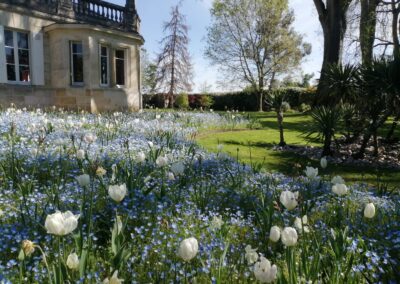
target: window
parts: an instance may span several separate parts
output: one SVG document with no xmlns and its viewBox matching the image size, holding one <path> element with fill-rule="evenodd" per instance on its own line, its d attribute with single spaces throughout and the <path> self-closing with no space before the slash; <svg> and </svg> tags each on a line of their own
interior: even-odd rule
<svg viewBox="0 0 400 284">
<path fill-rule="evenodd" d="M 100 46 L 100 77 L 101 75 L 100 81 L 100 85 L 103 86 L 108 86 L 109 84 L 109 51 L 108 47 L 104 46 Z"/>
<path fill-rule="evenodd" d="M 122 86 L 126 85 L 125 84 L 125 51 L 123 50 L 115 50 L 115 66 L 116 80 L 116 84 Z"/>
<path fill-rule="evenodd" d="M 29 38 L 28 33 L 14 31 L 5 29 L 4 32 L 5 46 L 6 60 L 7 80 L 11 82 L 28 83 L 30 82 L 30 69 L 29 46 Z"/>
<path fill-rule="evenodd" d="M 83 50 L 82 43 L 80 42 L 71 42 L 70 48 L 71 52 L 71 84 L 74 85 L 83 85 L 84 80 L 83 79 Z"/>
</svg>

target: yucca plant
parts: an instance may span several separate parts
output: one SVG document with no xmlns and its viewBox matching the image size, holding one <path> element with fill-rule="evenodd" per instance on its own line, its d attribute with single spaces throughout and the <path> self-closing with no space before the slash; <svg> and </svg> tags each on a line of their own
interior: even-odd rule
<svg viewBox="0 0 400 284">
<path fill-rule="evenodd" d="M 342 116 L 342 112 L 340 108 L 336 106 L 334 107 L 321 106 L 313 109 L 310 114 L 314 122 L 307 136 L 308 137 L 316 133 L 318 138 L 322 139 L 324 144 L 323 147 L 322 157 L 332 155 L 331 145 L 336 133 Z"/>
<path fill-rule="evenodd" d="M 283 125 L 284 113 L 287 108 L 288 103 L 287 105 L 286 99 L 287 93 L 283 90 L 278 89 L 270 92 L 266 98 L 265 103 L 271 107 L 275 110 L 277 116 L 277 120 L 280 134 L 280 139 L 279 146 L 285 146 L 286 144 L 284 137 L 284 130 Z"/>
</svg>

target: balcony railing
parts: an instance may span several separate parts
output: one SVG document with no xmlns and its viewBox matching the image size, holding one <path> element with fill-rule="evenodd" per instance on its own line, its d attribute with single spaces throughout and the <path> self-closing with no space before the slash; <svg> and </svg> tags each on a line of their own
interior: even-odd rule
<svg viewBox="0 0 400 284">
<path fill-rule="evenodd" d="M 125 31 L 138 32 L 139 21 L 135 9 L 131 9 L 104 1 L 100 0 L 0 0 L 0 3 L 3 2 L 7 4 L 14 5 L 27 8 L 33 11 L 39 11 L 47 13 L 53 16 L 59 15 L 65 17 L 74 18 L 79 22 L 100 25 L 107 27 L 111 27 Z"/>
<path fill-rule="evenodd" d="M 111 22 L 113 24 L 119 25 L 123 27 L 125 23 L 125 7 L 124 7 L 103 1 L 93 0 L 72 0 L 73 9 L 77 16 L 82 16 L 90 18 L 94 18 L 101 21 Z"/>
</svg>

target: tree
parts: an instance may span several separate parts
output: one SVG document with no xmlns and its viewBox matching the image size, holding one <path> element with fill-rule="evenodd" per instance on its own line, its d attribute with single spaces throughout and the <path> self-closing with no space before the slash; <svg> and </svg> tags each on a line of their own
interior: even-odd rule
<svg viewBox="0 0 400 284">
<path fill-rule="evenodd" d="M 145 49 L 141 49 L 141 76 L 142 76 L 141 80 L 142 80 L 141 84 L 142 88 L 141 92 L 144 94 L 153 94 L 156 92 L 157 80 L 157 65 L 149 59 L 148 53 Z"/>
<path fill-rule="evenodd" d="M 211 11 L 212 23 L 208 30 L 206 55 L 214 65 L 219 66 L 220 70 L 233 82 L 238 82 L 251 85 L 257 91 L 259 99 L 259 110 L 263 111 L 263 89 L 274 81 L 275 77 L 299 65 L 303 57 L 311 52 L 309 44 L 303 44 L 301 36 L 295 32 L 292 26 L 294 19 L 293 11 L 289 10 L 287 0 L 215 0 Z"/>
<path fill-rule="evenodd" d="M 352 0 L 313 0 L 318 13 L 324 36 L 324 51 L 320 82 L 324 80 L 324 72 L 328 67 L 329 65 L 342 63 L 341 61 L 343 50 L 343 43 L 344 37 L 347 27 L 346 13 Z M 319 92 L 321 92 L 321 83 L 319 86 Z"/>
<path fill-rule="evenodd" d="M 372 62 L 374 45 L 377 21 L 377 8 L 381 0 L 360 0 L 361 5 L 360 28 L 360 45 L 362 57 L 362 64 L 369 64 Z"/>
<path fill-rule="evenodd" d="M 160 43 L 163 47 L 161 52 L 158 57 L 157 62 L 157 89 L 166 94 L 165 97 L 165 107 L 173 107 L 175 95 L 182 92 L 190 92 L 192 88 L 192 66 L 190 56 L 188 50 L 188 45 L 189 41 L 188 34 L 188 27 L 185 22 L 186 22 L 185 16 L 180 13 L 179 4 L 171 9 L 171 20 L 164 24 L 164 33 L 168 34 L 162 39 Z"/>
</svg>

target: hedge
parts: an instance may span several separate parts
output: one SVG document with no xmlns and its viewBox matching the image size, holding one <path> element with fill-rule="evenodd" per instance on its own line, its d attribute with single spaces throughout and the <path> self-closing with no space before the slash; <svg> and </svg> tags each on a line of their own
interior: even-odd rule
<svg viewBox="0 0 400 284">
<path fill-rule="evenodd" d="M 205 95 L 193 94 L 188 96 L 189 106 L 192 109 L 209 109 L 209 108 L 220 111 L 230 110 L 249 111 L 259 111 L 259 101 L 258 94 L 254 92 L 243 91 L 241 92 L 235 92 L 220 94 L 213 94 Z M 289 87 L 287 88 L 282 88 L 286 93 L 286 100 L 290 105 L 291 108 L 295 109 L 299 109 L 301 105 L 315 105 L 316 91 L 314 88 L 307 88 Z M 143 95 L 144 107 L 152 107 L 163 108 L 163 94 L 158 94 L 156 95 Z M 264 98 L 268 95 L 268 91 L 264 91 Z M 264 103 L 264 110 L 268 110 L 268 106 Z"/>
</svg>

